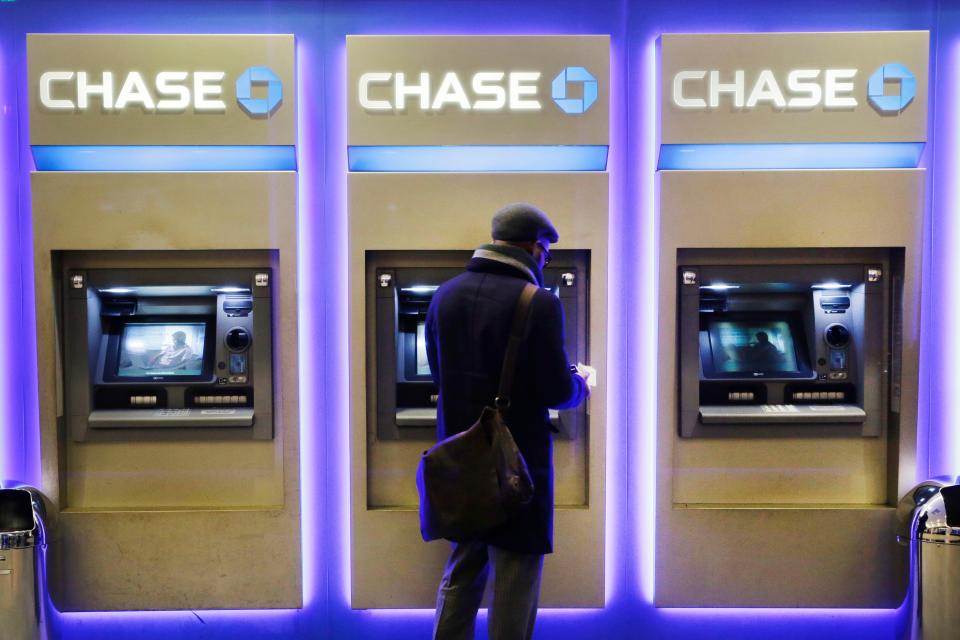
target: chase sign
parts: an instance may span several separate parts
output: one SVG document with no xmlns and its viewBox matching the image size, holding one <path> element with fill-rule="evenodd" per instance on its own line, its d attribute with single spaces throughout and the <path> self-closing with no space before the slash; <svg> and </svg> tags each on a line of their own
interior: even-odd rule
<svg viewBox="0 0 960 640">
<path fill-rule="evenodd" d="M 552 36 L 347 35 L 347 101 L 348 145 L 357 155 L 359 147 L 439 147 L 462 146 L 485 147 L 588 147 L 609 145 L 609 95 L 610 37 L 605 35 Z"/>
<path fill-rule="evenodd" d="M 27 39 L 31 145 L 36 146 L 125 146 L 148 145 L 177 146 L 290 146 L 296 144 L 295 45 L 292 35 L 219 35 L 29 34 Z"/>
<path fill-rule="evenodd" d="M 929 31 L 865 31 L 861 32 L 665 34 L 660 38 L 659 110 L 661 127 L 661 144 L 844 143 L 921 143 L 927 138 Z"/>
</svg>

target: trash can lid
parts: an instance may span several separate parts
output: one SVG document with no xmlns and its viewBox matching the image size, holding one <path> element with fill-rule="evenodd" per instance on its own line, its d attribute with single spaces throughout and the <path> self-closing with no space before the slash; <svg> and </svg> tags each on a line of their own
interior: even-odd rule
<svg viewBox="0 0 960 640">
<path fill-rule="evenodd" d="M 910 539 L 926 542 L 946 544 L 960 544 L 960 485 L 936 487 L 927 485 L 918 488 L 912 495 L 915 502 L 910 530 Z"/>
<path fill-rule="evenodd" d="M 33 497 L 30 491 L 23 489 L 0 489 L 0 549 L 11 549 L 31 547 L 37 545 L 37 521 L 34 516 Z"/>
</svg>

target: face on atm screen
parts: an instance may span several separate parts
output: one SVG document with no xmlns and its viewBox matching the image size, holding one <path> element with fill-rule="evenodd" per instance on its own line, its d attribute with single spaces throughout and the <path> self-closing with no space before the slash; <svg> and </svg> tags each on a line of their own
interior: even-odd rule
<svg viewBox="0 0 960 640">
<path fill-rule="evenodd" d="M 123 327 L 116 376 L 121 377 L 137 378 L 147 376 L 197 376 L 202 374 L 206 323 L 178 322 L 176 323 L 128 323 Z"/>
</svg>

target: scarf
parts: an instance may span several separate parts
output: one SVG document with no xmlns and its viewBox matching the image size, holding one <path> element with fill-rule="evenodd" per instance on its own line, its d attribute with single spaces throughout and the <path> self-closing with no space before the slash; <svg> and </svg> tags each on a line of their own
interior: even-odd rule
<svg viewBox="0 0 960 640">
<path fill-rule="evenodd" d="M 472 258 L 495 261 L 509 266 L 521 272 L 529 280 L 540 287 L 543 287 L 543 275 L 534 257 L 521 248 L 509 245 L 483 244 L 473 254 Z"/>
</svg>

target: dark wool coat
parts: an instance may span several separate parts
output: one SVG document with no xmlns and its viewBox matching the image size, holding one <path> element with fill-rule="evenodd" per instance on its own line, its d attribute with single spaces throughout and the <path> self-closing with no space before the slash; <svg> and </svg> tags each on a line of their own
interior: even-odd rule
<svg viewBox="0 0 960 640">
<path fill-rule="evenodd" d="M 435 294 L 429 308 L 426 323 L 427 351 L 432 375 L 439 387 L 438 440 L 465 430 L 475 423 L 485 406 L 493 406 L 516 304 L 525 285 L 533 280 L 521 270 L 502 262 L 474 257 L 467 266 L 467 271 L 442 285 Z M 587 397 L 587 387 L 582 378 L 570 370 L 564 347 L 564 319 L 560 301 L 549 291 L 540 289 L 533 298 L 524 340 L 519 350 L 510 407 L 506 414 L 506 421 L 532 475 L 535 491 L 531 504 L 504 524 L 482 538 L 486 543 L 518 553 L 543 554 L 552 552 L 553 509 L 552 428 L 547 410 L 575 407 Z"/>
</svg>

